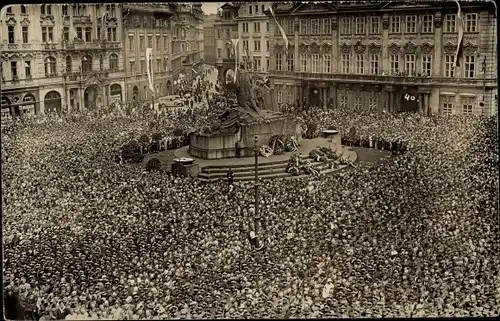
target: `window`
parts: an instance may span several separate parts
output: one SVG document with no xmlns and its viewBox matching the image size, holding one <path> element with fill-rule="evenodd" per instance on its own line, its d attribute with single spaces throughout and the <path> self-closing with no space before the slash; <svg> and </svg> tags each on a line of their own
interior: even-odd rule
<svg viewBox="0 0 500 321">
<path fill-rule="evenodd" d="M 398 16 L 391 16 L 391 27 L 390 32 L 393 33 L 399 33 L 401 32 L 400 27 L 400 17 Z"/>
<path fill-rule="evenodd" d="M 249 15 L 253 14 L 253 6 L 251 5 L 249 5 Z"/>
<path fill-rule="evenodd" d="M 221 48 L 217 48 L 217 56 L 218 58 L 222 58 L 222 49 Z"/>
<path fill-rule="evenodd" d="M 8 26 L 8 40 L 10 44 L 16 43 L 15 42 L 15 37 L 14 26 Z"/>
<path fill-rule="evenodd" d="M 319 19 L 312 19 L 311 22 L 311 33 L 314 34 L 318 34 L 320 33 L 319 24 Z"/>
<path fill-rule="evenodd" d="M 63 39 L 67 41 L 69 41 L 69 27 L 64 27 L 63 30 Z"/>
<path fill-rule="evenodd" d="M 417 20 L 417 16 L 413 15 L 411 16 L 406 16 L 406 33 L 416 33 Z"/>
<path fill-rule="evenodd" d="M 325 34 L 331 34 L 332 30 L 331 29 L 331 20 L 330 18 L 327 18 L 323 19 L 323 29 L 322 33 Z"/>
<path fill-rule="evenodd" d="M 477 30 L 477 14 L 473 13 L 470 13 L 465 15 L 465 32 L 476 32 Z"/>
<path fill-rule="evenodd" d="M 221 39 L 222 38 L 221 31 L 219 28 L 217 31 L 217 35 L 218 39 Z"/>
<path fill-rule="evenodd" d="M 324 54 L 323 57 L 323 72 L 326 73 L 331 73 L 331 54 Z"/>
<path fill-rule="evenodd" d="M 405 57 L 405 69 L 408 75 L 414 75 L 415 73 L 415 62 L 416 58 L 414 54 L 406 54 Z"/>
<path fill-rule="evenodd" d="M 115 5 L 113 4 L 109 5 L 106 6 L 106 11 L 108 12 L 111 17 L 115 17 L 116 9 Z"/>
<path fill-rule="evenodd" d="M 52 14 L 51 9 L 51 5 L 41 5 L 41 14 L 44 15 L 50 15 Z"/>
<path fill-rule="evenodd" d="M 157 59 L 156 68 L 156 70 L 157 72 L 161 72 L 161 59 Z"/>
<path fill-rule="evenodd" d="M 281 53 L 277 53 L 276 56 L 276 69 L 277 71 L 281 71 L 282 69 L 282 55 Z"/>
<path fill-rule="evenodd" d="M 153 48 L 153 41 L 152 36 L 148 36 L 148 48 Z"/>
<path fill-rule="evenodd" d="M 467 97 L 462 99 L 462 114 L 466 115 L 470 115 L 473 114 L 474 104 L 474 98 L 472 97 Z"/>
<path fill-rule="evenodd" d="M 375 75 L 379 73 L 379 55 L 377 54 L 371 54 L 370 57 L 370 73 Z"/>
<path fill-rule="evenodd" d="M 90 28 L 85 28 L 85 41 L 87 42 L 91 42 L 92 40 L 92 29 Z"/>
<path fill-rule="evenodd" d="M 134 51 L 134 36 L 129 36 L 129 49 L 130 51 Z"/>
<path fill-rule="evenodd" d="M 454 77 L 454 69 L 453 65 L 454 61 L 454 56 L 452 55 L 445 55 L 445 77 L 449 77 L 452 78 Z"/>
<path fill-rule="evenodd" d="M 341 58 L 342 64 L 342 73 L 347 74 L 350 72 L 350 54 L 342 54 Z"/>
<path fill-rule="evenodd" d="M 26 14 L 27 12 L 27 10 L 26 5 L 21 5 L 21 14 Z M 64 11 L 63 9 L 63 13 L 64 15 Z M 66 10 L 67 12 L 67 7 Z"/>
<path fill-rule="evenodd" d="M 104 68 L 104 58 L 102 54 L 100 54 L 99 63 L 99 69 L 101 72 Z"/>
<path fill-rule="evenodd" d="M 77 39 L 79 39 L 83 40 L 83 31 L 81 27 L 77 27 L 76 29 L 77 33 Z M 42 30 L 44 29 L 42 26 Z"/>
<path fill-rule="evenodd" d="M 164 59 L 163 68 L 165 69 L 162 71 L 167 71 L 168 69 L 168 60 L 169 59 L 165 58 Z"/>
<path fill-rule="evenodd" d="M 364 74 L 364 58 L 363 54 L 357 54 L 356 57 L 356 73 L 359 74 Z"/>
<path fill-rule="evenodd" d="M 25 44 L 29 42 L 28 35 L 28 27 L 22 27 L 22 40 L 24 44 L 25 42 Z"/>
<path fill-rule="evenodd" d="M 135 61 L 129 61 L 130 67 L 130 71 L 133 75 L 134 73 L 135 75 L 136 69 Z"/>
<path fill-rule="evenodd" d="M 433 16 L 431 15 L 424 15 L 423 17 L 422 32 L 425 33 L 432 33 L 433 31 Z"/>
<path fill-rule="evenodd" d="M 260 57 L 257 57 L 255 61 L 255 68 L 257 71 L 261 71 L 261 61 Z"/>
<path fill-rule="evenodd" d="M 248 40 L 244 40 L 242 43 L 243 51 L 245 52 L 249 50 L 249 45 Z"/>
<path fill-rule="evenodd" d="M 441 108 L 441 113 L 445 115 L 452 115 L 453 111 L 454 103 L 454 96 L 442 96 L 441 99 L 442 103 Z"/>
<path fill-rule="evenodd" d="M 25 74 L 26 78 L 30 78 L 32 77 L 31 72 L 31 61 L 25 61 Z"/>
<path fill-rule="evenodd" d="M 160 50 L 161 46 L 161 41 L 160 36 L 156 36 L 156 49 L 159 50 Z"/>
<path fill-rule="evenodd" d="M 269 52 L 269 40 L 266 40 L 266 52 Z"/>
<path fill-rule="evenodd" d="M 369 100 L 369 109 L 372 110 L 377 109 L 378 104 L 378 100 L 377 97 L 370 97 Z"/>
<path fill-rule="evenodd" d="M 44 43 L 51 42 L 52 42 L 53 36 L 53 27 L 42 27 L 42 40 Z M 81 27 L 80 29 L 80 37 L 81 35 Z"/>
<path fill-rule="evenodd" d="M 82 71 L 84 72 L 88 72 L 92 71 L 92 57 L 88 55 L 87 55 L 82 58 Z"/>
<path fill-rule="evenodd" d="M 391 54 L 390 57 L 390 68 L 391 74 L 397 73 L 399 70 L 399 55 L 395 54 Z"/>
<path fill-rule="evenodd" d="M 116 34 L 116 30 L 118 29 L 114 28 L 108 28 L 108 41 L 113 41 L 113 42 L 117 41 Z"/>
<path fill-rule="evenodd" d="M 260 33 L 260 22 L 254 22 L 254 32 L 256 33 Z"/>
<path fill-rule="evenodd" d="M 259 40 L 255 40 L 254 43 L 254 49 L 256 52 L 260 52 L 261 50 L 261 43 L 260 38 Z"/>
<path fill-rule="evenodd" d="M 371 17 L 370 32 L 372 34 L 379 34 L 380 32 L 380 18 L 378 17 Z"/>
<path fill-rule="evenodd" d="M 365 34 L 365 18 L 363 17 L 356 17 L 356 34 Z"/>
<path fill-rule="evenodd" d="M 294 54 L 292 53 L 288 53 L 287 56 L 287 70 L 290 71 L 294 71 Z"/>
<path fill-rule="evenodd" d="M 456 15 L 454 14 L 447 14 L 445 17 L 445 32 L 456 32 Z"/>
<path fill-rule="evenodd" d="M 474 78 L 475 76 L 475 56 L 473 55 L 466 55 L 464 58 L 465 64 L 464 68 L 465 72 L 465 77 L 468 78 Z"/>
<path fill-rule="evenodd" d="M 300 54 L 300 71 L 303 72 L 307 72 L 307 54 Z"/>
<path fill-rule="evenodd" d="M 163 38 L 164 40 L 164 50 L 167 51 L 168 54 L 168 36 L 166 35 L 165 34 Z"/>
<path fill-rule="evenodd" d="M 146 73 L 146 69 L 145 62 L 144 60 L 141 60 L 140 65 L 140 70 L 141 74 L 142 74 Z"/>
<path fill-rule="evenodd" d="M 11 61 L 11 75 L 13 79 L 17 78 L 18 77 L 17 68 L 17 61 Z"/>
<path fill-rule="evenodd" d="M 319 54 L 312 54 L 312 71 L 313 73 L 317 73 L 320 72 L 319 63 Z"/>
<path fill-rule="evenodd" d="M 346 94 L 342 94 L 341 96 L 340 94 L 340 102 L 339 104 L 341 108 L 347 108 L 348 106 L 348 98 Z"/>
<path fill-rule="evenodd" d="M 97 27 L 97 32 L 96 39 L 101 40 L 102 38 L 102 31 L 101 27 Z"/>
<path fill-rule="evenodd" d="M 266 58 L 266 71 L 269 71 L 270 69 L 270 62 L 269 58 Z"/>
<path fill-rule="evenodd" d="M 354 97 L 354 107 L 356 110 L 360 110 L 362 106 L 362 97 L 359 95 L 358 95 Z"/>
<path fill-rule="evenodd" d="M 265 10 L 265 5 L 261 5 L 262 12 L 266 11 Z"/>
<path fill-rule="evenodd" d="M 259 5 L 255 5 L 255 13 L 258 14 L 259 12 Z"/>
<path fill-rule="evenodd" d="M 66 72 L 68 73 L 72 71 L 72 60 L 71 56 L 67 56 L 66 59 Z"/>
<path fill-rule="evenodd" d="M 266 32 L 269 32 L 270 30 L 270 26 L 269 22 L 266 22 Z"/>
<path fill-rule="evenodd" d="M 44 62 L 45 68 L 45 75 L 48 77 L 57 75 L 56 74 L 56 60 L 54 57 L 50 56 L 51 57 L 47 57 Z"/>
<path fill-rule="evenodd" d="M 140 38 L 140 49 L 143 50 L 145 49 L 144 36 L 141 35 Z"/>
<path fill-rule="evenodd" d="M 340 30 L 341 34 L 351 34 L 350 19 L 349 17 L 343 17 L 342 19 L 341 17 L 341 22 L 340 26 L 341 28 Z"/>
<path fill-rule="evenodd" d="M 299 22 L 299 26 L 300 34 L 307 34 L 308 32 L 308 20 L 306 19 L 300 19 Z"/>
<path fill-rule="evenodd" d="M 227 39 L 231 38 L 231 34 L 230 29 L 226 29 L 226 38 L 229 38 Z"/>
<path fill-rule="evenodd" d="M 432 55 L 422 55 L 422 74 L 427 76 L 431 76 L 432 64 Z"/>
<path fill-rule="evenodd" d="M 248 33 L 248 23 L 244 22 L 246 23 L 242 23 L 242 32 L 244 33 Z"/>
<path fill-rule="evenodd" d="M 115 71 L 117 71 L 119 69 L 118 66 L 118 56 L 115 54 L 111 54 L 109 58 L 109 66 L 110 70 Z"/>
<path fill-rule="evenodd" d="M 12 13 L 12 7 L 8 7 L 6 10 L 7 13 Z"/>
</svg>

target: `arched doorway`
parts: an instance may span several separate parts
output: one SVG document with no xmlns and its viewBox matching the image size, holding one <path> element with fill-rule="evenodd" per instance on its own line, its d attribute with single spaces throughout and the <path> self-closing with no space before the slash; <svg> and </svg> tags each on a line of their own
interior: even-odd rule
<svg viewBox="0 0 500 321">
<path fill-rule="evenodd" d="M 230 83 L 234 82 L 234 74 L 235 74 L 233 69 L 229 68 L 228 68 L 225 73 L 225 79 L 226 83 Z"/>
<path fill-rule="evenodd" d="M 11 102 L 7 97 L 3 96 L 2 95 L 1 102 L 1 117 L 4 118 L 10 117 L 12 113 L 10 107 L 11 109 Z"/>
<path fill-rule="evenodd" d="M 37 114 L 36 107 L 36 100 L 33 94 L 29 93 L 23 97 L 23 104 L 22 108 L 23 110 L 23 114 L 25 114 L 32 115 Z"/>
<path fill-rule="evenodd" d="M 61 95 L 56 91 L 51 91 L 46 94 L 44 99 L 45 111 L 47 113 L 53 113 L 57 112 L 59 114 L 61 113 L 62 105 L 61 99 Z"/>
<path fill-rule="evenodd" d="M 419 108 L 419 104 L 417 91 L 415 90 L 406 90 L 404 91 L 403 91 L 401 96 L 399 112 L 418 112 Z"/>
<path fill-rule="evenodd" d="M 117 102 L 122 101 L 122 89 L 120 85 L 118 84 L 112 84 L 110 88 L 110 102 Z"/>
<path fill-rule="evenodd" d="M 139 90 L 137 86 L 134 86 L 133 89 L 133 98 L 132 96 L 133 101 L 137 101 L 139 96 Z"/>
<path fill-rule="evenodd" d="M 85 107 L 89 110 L 95 110 L 100 102 L 99 88 L 97 86 L 93 85 L 86 88 L 84 94 L 84 103 Z"/>
<path fill-rule="evenodd" d="M 167 83 L 167 94 L 170 95 L 172 94 L 172 84 L 170 80 L 168 80 Z"/>
<path fill-rule="evenodd" d="M 319 89 L 315 87 L 311 87 L 310 89 L 309 96 L 309 104 L 312 106 L 320 106 L 320 91 Z"/>
</svg>

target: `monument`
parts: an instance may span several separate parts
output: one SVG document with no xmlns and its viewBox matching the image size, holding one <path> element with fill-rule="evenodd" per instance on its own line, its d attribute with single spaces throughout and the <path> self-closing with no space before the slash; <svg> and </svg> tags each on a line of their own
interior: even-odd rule
<svg viewBox="0 0 500 321">
<path fill-rule="evenodd" d="M 301 137 L 300 126 L 297 121 L 279 112 L 274 97 L 273 89 L 269 87 L 267 81 L 249 73 L 242 63 L 237 70 L 236 83 L 231 86 L 236 95 L 236 103 L 221 115 L 219 122 L 189 134 L 189 152 L 191 156 L 206 159 L 216 159 L 238 157 L 249 157 L 254 155 L 254 135 L 258 136 L 257 146 L 268 145 L 271 138 L 276 135 L 287 137 L 295 137 L 299 142 Z"/>
</svg>

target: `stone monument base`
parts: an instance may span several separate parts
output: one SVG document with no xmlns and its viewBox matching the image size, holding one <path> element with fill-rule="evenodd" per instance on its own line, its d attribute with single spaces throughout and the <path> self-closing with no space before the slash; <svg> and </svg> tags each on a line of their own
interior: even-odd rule
<svg viewBox="0 0 500 321">
<path fill-rule="evenodd" d="M 217 159 L 237 157 L 249 157 L 254 155 L 254 138 L 256 134 L 258 138 L 257 145 L 260 146 L 269 144 L 270 139 L 275 135 L 286 136 L 295 136 L 300 143 L 301 131 L 300 126 L 296 120 L 283 116 L 276 116 L 265 120 L 257 120 L 241 123 L 238 131 L 234 134 L 227 134 L 217 133 L 211 134 L 191 133 L 189 137 L 189 154 L 192 156 L 205 159 Z"/>
</svg>

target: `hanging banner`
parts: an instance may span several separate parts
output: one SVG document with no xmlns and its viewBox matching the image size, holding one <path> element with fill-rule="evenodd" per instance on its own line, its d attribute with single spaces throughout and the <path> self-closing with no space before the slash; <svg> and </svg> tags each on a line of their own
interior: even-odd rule
<svg viewBox="0 0 500 321">
<path fill-rule="evenodd" d="M 279 29 L 283 39 L 285 43 L 285 53 L 288 53 L 288 39 L 284 30 L 280 24 L 278 22 L 275 16 L 274 12 L 272 8 L 272 5 L 270 5 L 269 8 L 270 11 L 278 28 Z"/>
<path fill-rule="evenodd" d="M 454 59 L 453 67 L 456 68 L 454 67 L 460 66 L 460 61 L 459 61 L 461 53 L 462 44 L 464 28 L 463 23 L 463 19 L 461 10 L 461 6 L 457 0 L 455 0 L 458 6 L 457 20 L 458 34 L 458 38 L 457 47 Z"/>
<path fill-rule="evenodd" d="M 146 48 L 146 62 L 148 78 L 149 82 L 149 86 L 154 96 L 155 91 L 154 91 L 152 75 L 152 68 L 150 59 L 152 59 L 152 48 Z"/>
<path fill-rule="evenodd" d="M 237 70 L 238 62 L 238 54 L 237 46 L 240 39 L 239 38 L 237 39 L 231 39 L 232 44 L 233 43 L 235 55 L 235 64 L 234 79 L 234 83 L 236 83 Z"/>
</svg>

